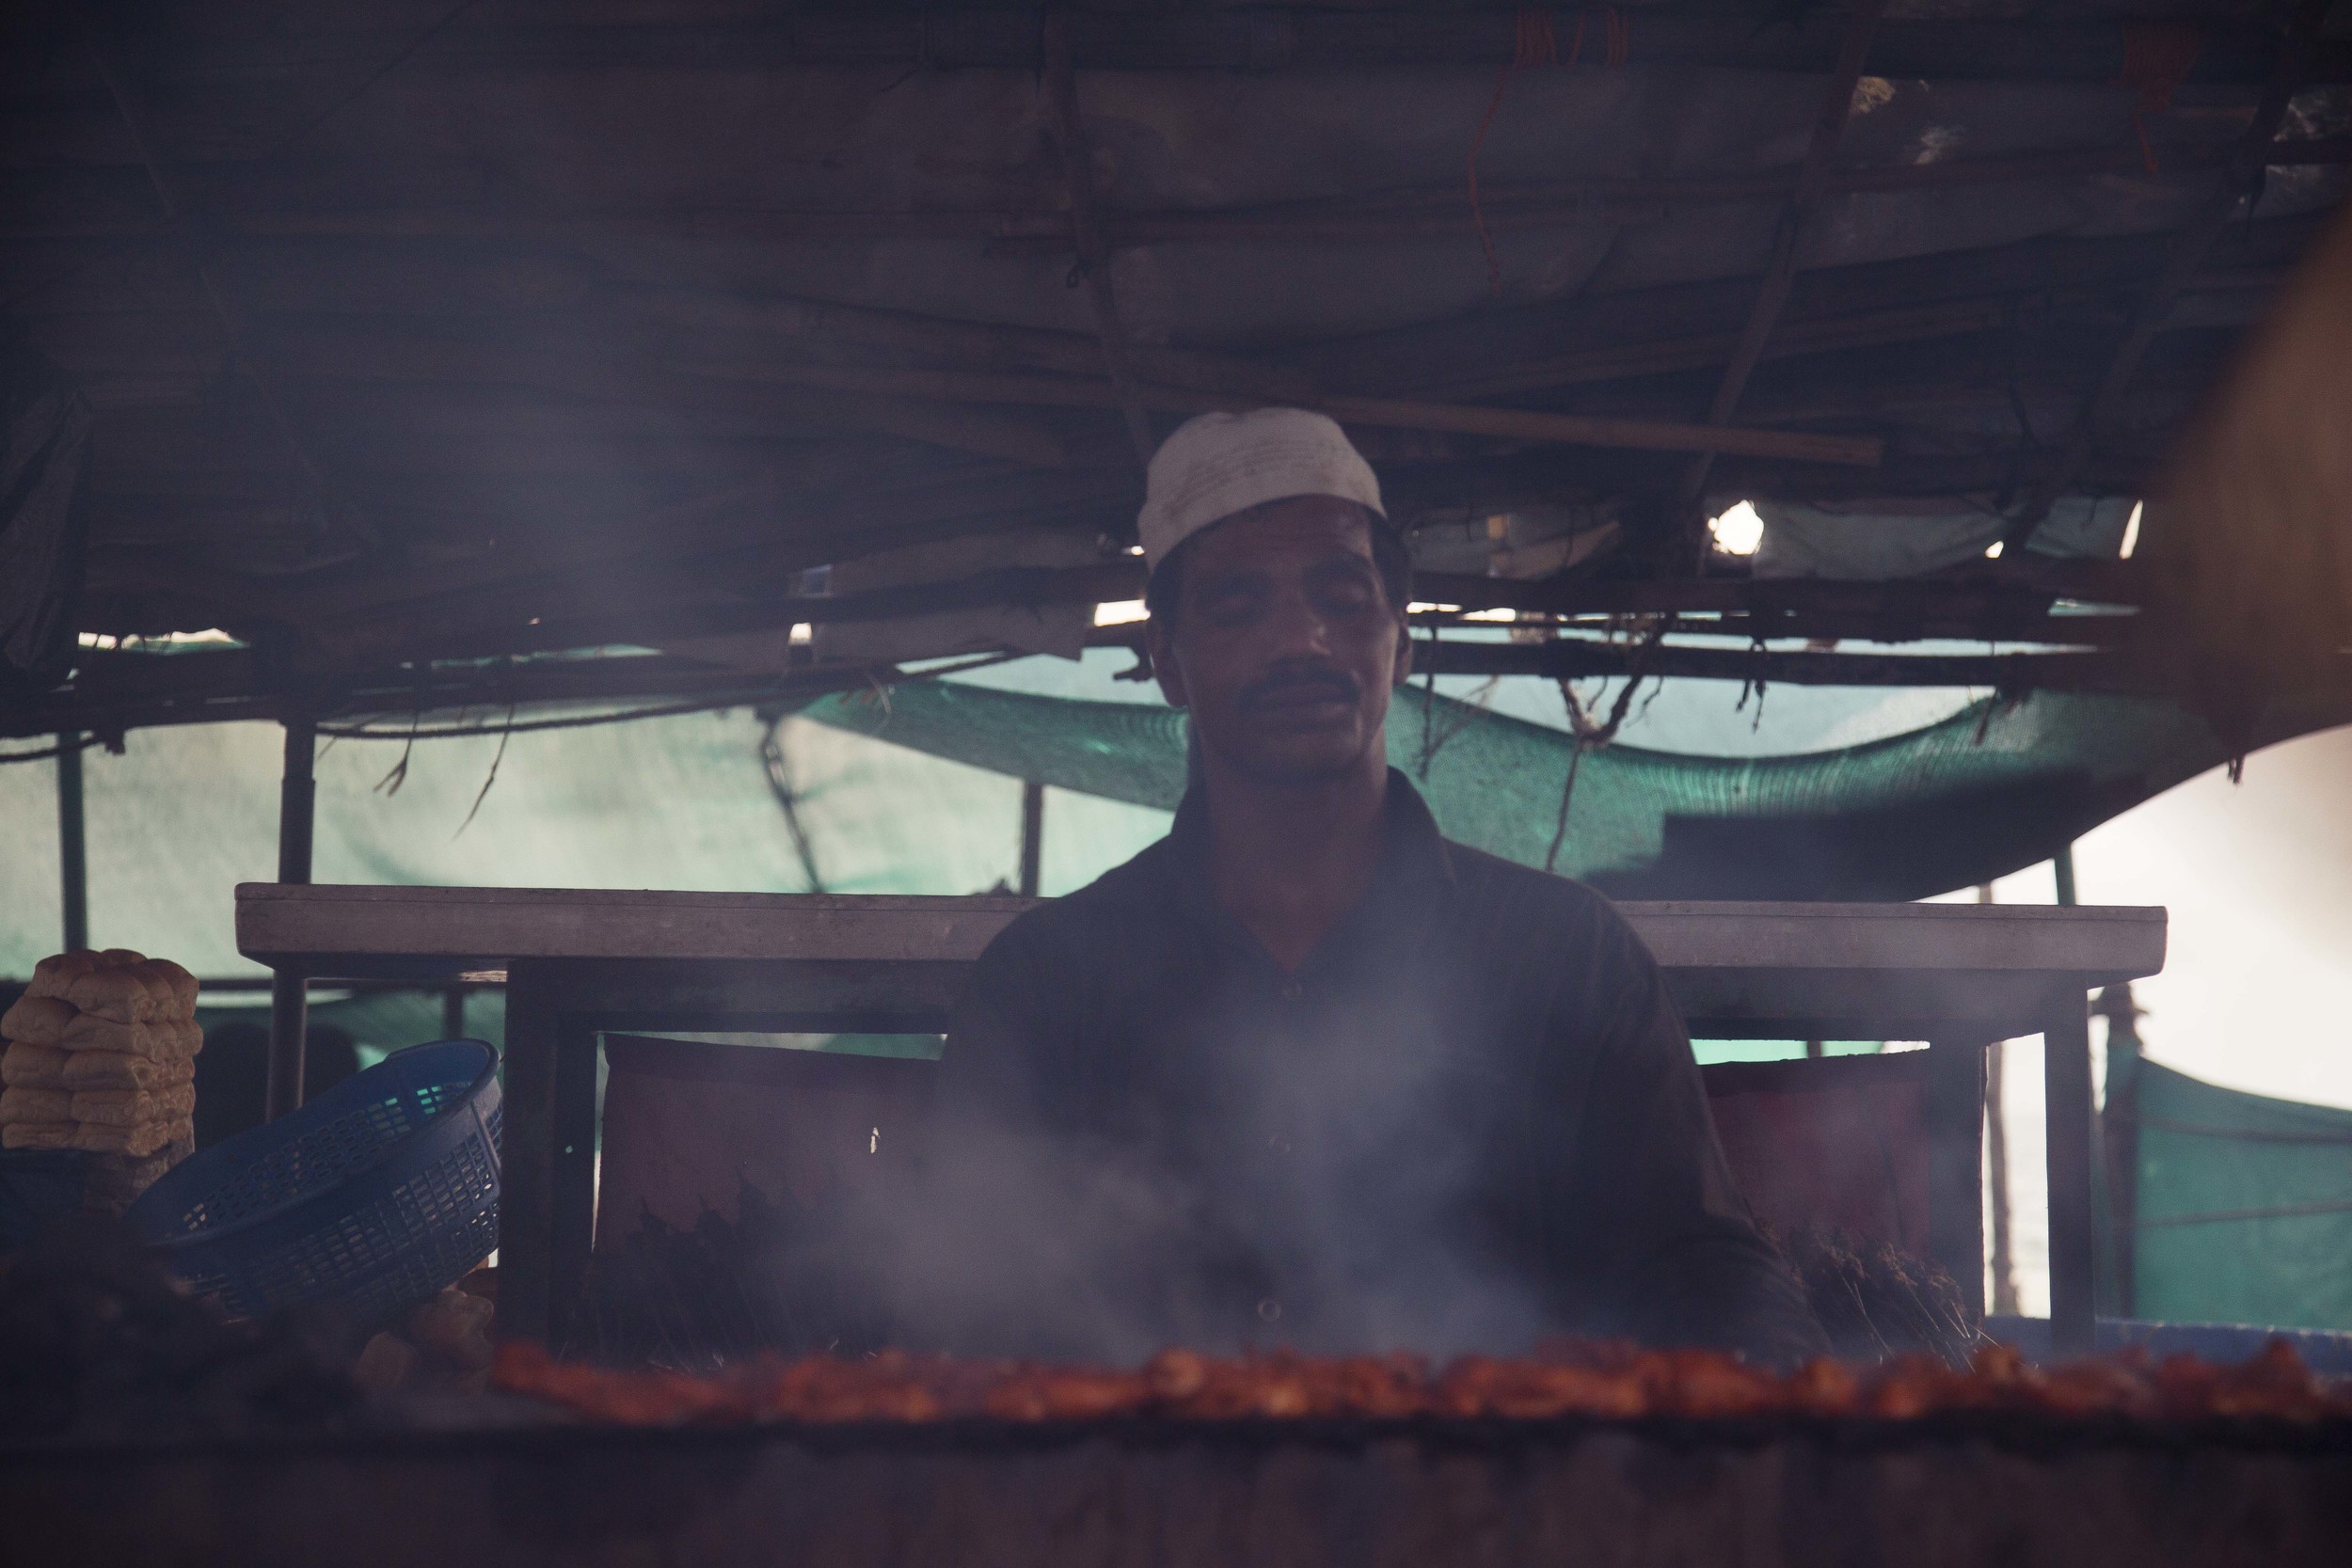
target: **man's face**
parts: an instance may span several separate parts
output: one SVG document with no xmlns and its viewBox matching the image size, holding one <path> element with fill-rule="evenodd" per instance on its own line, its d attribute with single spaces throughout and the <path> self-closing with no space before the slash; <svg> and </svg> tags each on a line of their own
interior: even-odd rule
<svg viewBox="0 0 2352 1568">
<path fill-rule="evenodd" d="M 1373 557 L 1369 523 L 1359 506 L 1335 498 L 1301 497 L 1271 502 L 1223 520 L 1187 542 L 1174 627 L 1154 621 L 1152 631 L 1154 668 L 1168 701 L 1191 711 L 1203 749 L 1247 776 L 1271 783 L 1304 783 L 1345 774 L 1381 739 L 1391 688 L 1410 670 L 1404 613 L 1389 602 Z"/>
</svg>

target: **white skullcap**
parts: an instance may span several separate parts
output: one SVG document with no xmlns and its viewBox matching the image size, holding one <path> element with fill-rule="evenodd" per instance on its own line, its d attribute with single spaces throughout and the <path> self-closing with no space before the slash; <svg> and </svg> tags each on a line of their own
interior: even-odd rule
<svg viewBox="0 0 2352 1568">
<path fill-rule="evenodd" d="M 1188 537 L 1237 513 L 1272 500 L 1312 494 L 1352 500 L 1385 518 L 1377 479 L 1337 422 L 1322 413 L 1295 408 L 1264 408 L 1243 414 L 1214 412 L 1189 419 L 1162 443 L 1149 464 L 1146 499 L 1139 516 L 1139 533 L 1149 568 L 1153 568 Z"/>
</svg>

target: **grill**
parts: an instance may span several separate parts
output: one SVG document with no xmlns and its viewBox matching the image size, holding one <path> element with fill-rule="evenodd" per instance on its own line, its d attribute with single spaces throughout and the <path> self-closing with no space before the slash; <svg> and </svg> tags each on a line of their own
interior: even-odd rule
<svg viewBox="0 0 2352 1568">
<path fill-rule="evenodd" d="M 2340 1564 L 2352 1535 L 2352 1433 L 2330 1428 L 2070 1428 L 1976 1419 L 1871 1426 L 1794 1422 L 1104 1423 L 639 1431 L 579 1427 L 376 1437 L 198 1449 L 20 1453 L 0 1466 L 0 1504 L 27 1557 L 56 1568 L 100 1562 L 433 1564 L 439 1568 L 638 1563 L 861 1565 L 1238 1565 L 1740 1564 L 1746 1568 L 1805 1564 Z"/>
</svg>

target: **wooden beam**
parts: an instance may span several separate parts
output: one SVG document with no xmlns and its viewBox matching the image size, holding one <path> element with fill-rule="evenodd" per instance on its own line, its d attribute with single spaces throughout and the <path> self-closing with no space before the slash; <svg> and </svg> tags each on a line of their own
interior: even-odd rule
<svg viewBox="0 0 2352 1568">
<path fill-rule="evenodd" d="M 2254 189 L 2292 98 L 2308 76 L 2311 56 L 2333 0 L 2300 0 L 2276 50 L 2268 82 L 2234 156 L 2223 172 L 2217 189 L 2195 217 L 2173 237 L 2164 268 L 2138 300 L 2134 316 L 2073 424 L 2063 451 L 2019 500 L 2004 546 L 2012 552 L 2023 547 L 2040 529 L 2058 497 L 2066 493 L 2117 410 L 2137 371 L 2180 293 L 2185 289 L 2240 208 L 2257 198 Z"/>
<path fill-rule="evenodd" d="M 765 14 L 755 22 L 506 24 L 486 14 L 461 19 L 418 48 L 402 71 L 412 79 L 621 69 L 641 72 L 745 71 L 1035 71 L 1038 57 L 1038 11 L 1010 6 L 994 8 L 819 8 Z M 1086 10 L 1069 15 L 1073 63 L 1080 70 L 1238 73 L 1486 71 L 1513 54 L 1515 19 L 1509 8 L 1272 7 Z M 1891 78 L 2112 84 L 2123 69 L 2129 20 L 1899 20 L 1887 23 L 1877 63 Z M 135 62 L 156 80 L 273 85 L 373 67 L 413 42 L 413 27 L 387 24 L 299 30 L 250 30 L 136 40 Z M 1702 69 L 1820 76 L 1833 67 L 1842 30 L 1836 11 L 1788 12 L 1760 25 L 1748 14 L 1659 8 L 1635 13 L 1628 35 L 1628 63 L 1638 70 Z M 2260 82 L 2275 38 L 2256 21 L 2215 21 L 2202 24 L 2203 43 L 2187 79 L 2199 85 Z M 82 84 L 29 51 L 0 72 L 0 94 L 57 93 Z M 2352 81 L 2352 51 L 2336 45 L 2318 56 L 2313 81 Z"/>
<path fill-rule="evenodd" d="M 1323 395 L 1307 402 L 1346 423 L 1590 446 L 1673 451 L 1720 451 L 1804 462 L 1869 467 L 1880 461 L 1883 446 L 1875 438 L 1622 419 L 1373 398 Z M 755 365 L 693 365 L 693 373 L 856 392 L 952 401 L 1089 408 L 1117 406 L 1117 396 L 1107 384 L 1068 377 L 1025 376 L 921 370 L 773 363 Z M 1258 405 L 1263 401 L 1143 385 L 1136 389 L 1146 407 L 1185 413 Z"/>
<path fill-rule="evenodd" d="M 468 621 L 518 628 L 533 615 L 554 624 L 538 645 L 562 646 L 627 640 L 631 602 L 643 605 L 656 576 L 702 562 L 696 594 L 713 615 L 723 610 L 711 579 L 726 583 L 726 595 L 781 596 L 783 579 L 804 567 L 852 560 L 882 550 L 1122 504 L 1136 494 L 1129 475 L 1090 472 L 1001 481 L 935 483 L 900 492 L 787 498 L 759 485 L 714 495 L 682 506 L 645 529 L 603 535 L 556 558 L 524 555 L 457 564 L 389 581 L 357 578 L 308 592 L 280 593 L 262 601 L 273 617 L 318 626 L 340 640 L 382 636 L 421 657 L 442 653 L 423 632 L 433 626 L 453 637 Z M 787 507 L 819 525 L 787 531 L 778 522 Z M 601 632 L 579 625 L 582 615 L 594 617 Z"/>
<path fill-rule="evenodd" d="M 491 665 L 385 664 L 367 668 L 313 663 L 301 672 L 314 680 L 305 708 L 318 723 L 378 717 L 405 725 L 415 714 L 467 714 L 469 723 L 492 723 L 510 705 L 622 704 L 668 709 L 803 703 L 829 692 L 862 689 L 907 677 L 893 665 L 863 663 L 800 665 L 768 673 L 715 669 L 705 662 L 654 654 Z M 70 684 L 32 701 L 0 709 L 0 737 L 23 737 L 76 726 L 84 733 L 117 737 L 130 729 L 238 721 L 274 721 L 283 708 L 282 669 L 267 665 L 248 648 L 167 657 L 129 653 L 87 661 Z"/>
<path fill-rule="evenodd" d="M 2055 689 L 2158 695 L 2155 682 L 2115 655 L 2105 651 L 1956 656 L 1765 651 L 1668 644 L 1635 652 L 1623 644 L 1568 636 L 1539 642 L 1469 641 L 1456 639 L 1416 639 L 1416 673 L 1474 676 L 1531 675 L 1549 680 L 1615 678 L 1700 679 L 1744 683 L 1863 688 L 1975 688 L 2005 692 Z M 1089 645 L 1143 649 L 1141 626 L 1115 626 L 1091 632 Z"/>
<path fill-rule="evenodd" d="M 237 949 L 259 962 L 317 961 L 337 977 L 363 978 L 420 960 L 578 959 L 747 963 L 970 963 L 1033 901 L 998 895 L 958 896 L 330 885 L 299 888 L 247 881 L 235 889 Z M 2038 1000 L 2056 987 L 2121 982 L 2155 973 L 2165 960 L 2167 917 L 2162 908 L 1682 901 L 1625 901 L 1618 907 L 1665 971 L 1907 977 L 2001 974 Z"/>
<path fill-rule="evenodd" d="M 1764 651 L 1665 645 L 1637 653 L 1624 645 L 1565 637 L 1544 642 L 1471 642 L 1454 640 L 1417 642 L 1415 668 L 1427 673 L 1481 676 L 1527 673 L 1555 680 L 1640 675 L 1817 686 L 1983 688 L 2010 692 L 2042 689 L 2122 691 L 2153 690 L 2154 681 L 2137 677 L 2133 667 L 2104 652 L 2054 654 L 1931 655 Z"/>
<path fill-rule="evenodd" d="M 216 193 L 201 205 L 206 222 L 221 234 L 251 238 L 455 239 L 569 245 L 602 236 L 756 243 L 947 240 L 977 243 L 995 255 L 1071 255 L 1077 245 L 1067 211 L 978 208 L 915 211 L 739 206 L 701 209 L 664 205 L 537 210 L 479 202 L 399 207 L 355 200 L 351 186 L 376 166 L 295 170 L 230 164 L 209 170 Z M 1462 223 L 1458 190 L 1419 187 L 1250 207 L 1095 214 L 1095 236 L 1106 251 L 1167 244 L 1311 245 L 1389 242 L 1455 234 Z M 1693 208 L 1786 199 L 1803 173 L 1803 164 L 1757 171 L 1532 182 L 1494 186 L 1481 193 L 1489 226 L 1500 231 L 1589 220 L 1642 221 Z M 2167 148 L 2153 173 L 2137 146 L 2076 149 L 1903 165 L 1828 168 L 1821 177 L 1823 196 L 1898 195 L 2045 181 L 2126 178 L 2162 187 L 2225 166 L 2243 155 L 2235 145 Z M 167 239 L 170 230 L 123 204 L 110 171 L 68 167 L 31 172 L 0 237 L 20 241 Z M 2352 161 L 2352 137 L 2275 139 L 2261 156 L 2271 166 L 2330 166 Z M 450 180 L 471 178 L 469 166 L 450 170 Z"/>
</svg>

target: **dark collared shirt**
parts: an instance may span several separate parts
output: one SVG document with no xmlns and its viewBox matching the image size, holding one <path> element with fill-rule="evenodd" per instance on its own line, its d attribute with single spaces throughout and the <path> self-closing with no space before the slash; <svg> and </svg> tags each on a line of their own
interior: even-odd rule
<svg viewBox="0 0 2352 1568">
<path fill-rule="evenodd" d="M 1417 792 L 1391 771 L 1382 856 L 1368 892 L 1293 974 L 1216 905 L 1211 893 L 1205 801 L 1188 795 L 1168 837 L 1089 887 L 1024 915 L 990 945 L 950 1033 L 939 1089 L 957 1189 L 968 1258 L 993 1259 L 1001 1275 L 955 1292 L 969 1313 L 1016 1318 L 1023 1330 L 979 1335 L 1001 1348 L 1118 1356 L 1176 1340 L 1213 1348 L 1281 1342 L 1311 1349 L 1523 1350 L 1548 1335 L 1586 1332 L 1726 1346 L 1782 1360 L 1821 1343 L 1794 1279 L 1752 1227 L 1723 1160 L 1686 1033 L 1653 958 L 1607 901 L 1585 887 L 1445 841 Z"/>
</svg>

